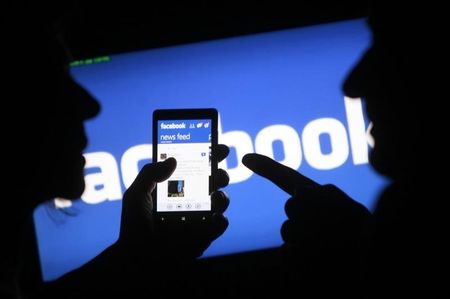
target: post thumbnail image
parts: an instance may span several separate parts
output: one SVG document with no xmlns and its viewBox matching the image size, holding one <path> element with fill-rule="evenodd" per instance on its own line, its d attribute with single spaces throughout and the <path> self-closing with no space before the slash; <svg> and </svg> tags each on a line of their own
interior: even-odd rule
<svg viewBox="0 0 450 299">
<path fill-rule="evenodd" d="M 168 197 L 184 197 L 184 184 L 185 184 L 184 180 L 169 180 L 168 183 Z"/>
</svg>

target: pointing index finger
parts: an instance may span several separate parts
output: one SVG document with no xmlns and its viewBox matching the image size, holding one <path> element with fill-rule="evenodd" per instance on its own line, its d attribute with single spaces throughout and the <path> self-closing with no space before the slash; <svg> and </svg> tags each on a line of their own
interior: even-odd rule
<svg viewBox="0 0 450 299">
<path fill-rule="evenodd" d="M 253 153 L 251 154 L 247 154 L 242 158 L 242 163 L 251 170 L 259 175 L 268 179 L 290 195 L 294 195 L 297 186 L 317 186 L 319 184 L 303 175 L 295 170 L 280 163 L 270 158 L 259 154 Z"/>
</svg>

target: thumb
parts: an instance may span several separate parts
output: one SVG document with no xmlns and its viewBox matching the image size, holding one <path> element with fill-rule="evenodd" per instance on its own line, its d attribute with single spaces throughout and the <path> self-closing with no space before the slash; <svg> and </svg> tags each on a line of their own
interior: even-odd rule
<svg viewBox="0 0 450 299">
<path fill-rule="evenodd" d="M 162 162 L 146 164 L 142 169 L 132 184 L 129 188 L 134 193 L 144 193 L 151 192 L 155 187 L 157 182 L 158 183 L 168 179 L 172 174 L 176 168 L 177 163 L 175 158 L 171 157 Z"/>
<path fill-rule="evenodd" d="M 130 187 L 126 190 L 123 199 L 120 234 L 119 240 L 123 243 L 131 242 L 131 244 L 142 246 L 146 239 L 141 237 L 152 224 L 151 217 L 153 208 L 151 198 L 151 193 L 157 183 L 165 180 L 169 178 L 175 170 L 177 162 L 174 158 L 170 158 L 162 162 L 146 164 L 139 173 Z"/>
</svg>

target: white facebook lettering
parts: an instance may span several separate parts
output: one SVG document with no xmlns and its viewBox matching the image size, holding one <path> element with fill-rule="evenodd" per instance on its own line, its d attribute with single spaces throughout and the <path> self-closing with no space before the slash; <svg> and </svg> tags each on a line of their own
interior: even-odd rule
<svg viewBox="0 0 450 299">
<path fill-rule="evenodd" d="M 348 156 L 349 151 L 346 130 L 342 123 L 335 119 L 331 118 L 322 118 L 309 122 L 304 128 L 302 135 L 303 147 L 306 161 L 314 168 L 322 170 L 337 168 L 345 162 Z M 331 146 L 331 152 L 325 155 L 322 151 L 319 137 L 323 134 L 329 135 Z"/>
<path fill-rule="evenodd" d="M 247 153 L 256 152 L 274 158 L 273 144 L 276 140 L 281 142 L 285 157 L 279 162 L 292 168 L 297 169 L 301 166 L 303 155 L 305 160 L 311 167 L 322 170 L 329 170 L 339 167 L 347 161 L 351 152 L 353 165 L 368 164 L 368 154 L 369 146 L 373 146 L 373 140 L 367 130 L 363 115 L 361 100 L 345 98 L 344 102 L 346 114 L 347 129 L 340 120 L 332 118 L 321 118 L 313 120 L 306 124 L 302 131 L 301 135 L 293 128 L 285 124 L 272 125 L 261 129 L 256 136 L 253 144 L 251 136 L 245 131 L 233 131 L 223 132 L 219 120 L 219 142 L 235 148 L 237 164 L 234 168 L 228 168 L 227 159 L 218 165 L 229 173 L 231 184 L 242 182 L 250 178 L 253 173 L 241 163 L 242 157 Z M 95 204 L 108 200 L 117 200 L 122 198 L 122 191 L 118 166 L 114 156 L 106 152 L 85 153 L 86 161 L 86 169 L 93 168 L 99 168 L 100 172 L 92 173 L 85 175 L 86 189 L 81 199 L 88 203 Z M 123 183 L 126 188 L 130 186 L 139 171 L 139 162 L 145 159 L 151 159 L 151 144 L 142 144 L 133 146 L 124 152 L 120 165 Z M 320 135 L 329 137 L 330 143 L 330 149 L 329 153 L 324 153 L 320 143 Z M 161 123 L 161 129 L 174 129 L 185 128 L 186 124 Z M 190 134 L 180 134 L 176 135 L 163 135 L 186 141 L 190 138 Z"/>
<path fill-rule="evenodd" d="M 177 123 L 172 123 L 168 124 L 164 123 L 161 123 L 161 129 L 184 129 L 186 128 L 186 124 L 183 122 L 184 123 L 175 124 Z"/>
<path fill-rule="evenodd" d="M 85 168 L 100 168 L 100 172 L 88 174 L 85 176 L 86 186 L 83 194 L 81 197 L 84 202 L 91 204 L 96 204 L 108 200 L 114 200 L 121 199 L 122 195 L 118 167 L 115 159 L 113 155 L 107 152 L 95 152 L 93 153 L 88 153 L 84 155 L 86 162 Z"/>
<path fill-rule="evenodd" d="M 279 140 L 283 144 L 284 154 L 284 159 L 279 162 L 294 169 L 296 169 L 300 166 L 302 158 L 302 152 L 301 148 L 300 141 L 298 134 L 293 128 L 287 125 L 273 125 L 265 128 L 260 131 L 257 135 L 255 139 L 255 150 L 257 153 L 265 155 L 274 159 L 273 144 L 274 141 Z"/>
<path fill-rule="evenodd" d="M 137 175 L 139 171 L 139 162 L 143 160 L 152 160 L 152 144 L 143 144 L 141 145 L 137 145 L 132 147 L 125 151 L 122 157 L 121 162 L 122 177 L 125 188 L 128 188 L 133 182 Z"/>
<path fill-rule="evenodd" d="M 229 146 L 235 148 L 237 157 L 237 166 L 233 168 L 228 168 L 227 159 L 226 159 L 219 163 L 219 167 L 222 168 L 228 172 L 230 179 L 230 184 L 239 182 L 244 181 L 251 177 L 253 172 L 243 165 L 241 161 L 245 154 L 254 152 L 253 144 L 250 136 L 244 131 L 231 131 L 224 133 L 222 131 L 220 117 L 219 118 L 219 123 L 218 127 L 219 137 L 220 142 Z"/>
<path fill-rule="evenodd" d="M 347 122 L 350 139 L 350 144 L 352 152 L 353 163 L 356 165 L 361 164 L 368 164 L 368 145 L 373 146 L 374 143 L 372 138 L 367 132 L 365 128 L 365 124 L 361 100 L 345 97 L 344 100 Z M 370 124 L 368 129 L 370 131 Z"/>
</svg>

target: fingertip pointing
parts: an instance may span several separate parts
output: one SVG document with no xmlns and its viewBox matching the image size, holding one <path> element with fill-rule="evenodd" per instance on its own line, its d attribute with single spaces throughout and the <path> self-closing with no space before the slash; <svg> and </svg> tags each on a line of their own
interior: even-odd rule
<svg viewBox="0 0 450 299">
<path fill-rule="evenodd" d="M 242 162 L 246 167 L 251 168 L 252 164 L 254 158 L 259 156 L 258 154 L 252 153 L 247 153 L 249 154 L 245 154 L 242 159 Z"/>
</svg>

